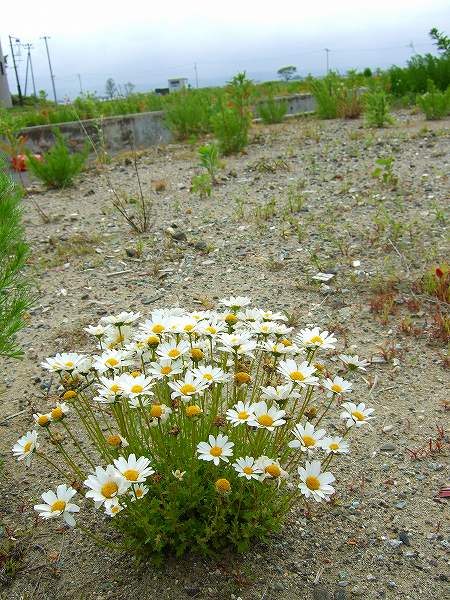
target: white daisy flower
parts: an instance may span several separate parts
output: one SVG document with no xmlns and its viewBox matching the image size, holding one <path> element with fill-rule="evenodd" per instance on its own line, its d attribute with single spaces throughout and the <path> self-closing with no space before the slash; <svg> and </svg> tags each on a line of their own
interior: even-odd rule
<svg viewBox="0 0 450 600">
<path fill-rule="evenodd" d="M 252 339 L 250 333 L 245 332 L 231 334 L 223 333 L 220 338 L 222 345 L 217 349 L 230 353 L 236 354 L 240 356 L 247 356 L 251 358 L 254 358 L 253 351 L 257 346 L 256 340 Z"/>
<path fill-rule="evenodd" d="M 180 481 L 183 481 L 184 477 L 184 476 L 186 473 L 186 471 L 181 471 L 178 469 L 172 471 L 172 476 L 173 474 L 174 478 Z"/>
<path fill-rule="evenodd" d="M 48 427 L 51 423 L 51 417 L 50 413 L 46 414 L 38 413 L 33 414 L 34 423 L 42 427 Z"/>
<path fill-rule="evenodd" d="M 196 378 L 205 380 L 211 384 L 214 383 L 223 383 L 229 380 L 230 378 L 229 374 L 225 373 L 222 369 L 210 365 L 206 366 L 200 366 L 191 370 Z"/>
<path fill-rule="evenodd" d="M 99 395 L 109 399 L 112 397 L 114 401 L 116 397 L 121 395 L 123 391 L 121 385 L 121 375 L 114 375 L 113 379 L 110 379 L 104 376 L 99 377 L 101 384 L 97 388 Z"/>
<path fill-rule="evenodd" d="M 130 445 L 129 444 L 126 439 L 122 435 L 118 434 L 113 434 L 106 437 L 106 442 L 112 447 L 117 449 L 121 447 L 127 447 Z"/>
<path fill-rule="evenodd" d="M 366 408 L 364 403 L 360 403 L 357 405 L 351 402 L 345 402 L 340 406 L 345 410 L 341 413 L 340 418 L 346 421 L 346 425 L 348 428 L 353 426 L 360 427 L 370 420 L 375 417 L 371 416 L 374 411 L 374 408 Z"/>
<path fill-rule="evenodd" d="M 169 318 L 160 316 L 155 316 L 141 324 L 140 324 L 139 328 L 147 335 L 151 334 L 160 336 L 168 331 L 169 323 Z"/>
<path fill-rule="evenodd" d="M 70 411 L 70 408 L 68 404 L 63 402 L 64 403 L 56 403 L 56 404 L 52 409 L 50 413 L 50 418 L 51 416 L 52 421 L 59 421 L 63 419 Z"/>
<path fill-rule="evenodd" d="M 263 315 L 263 311 L 258 308 L 248 308 L 242 311 L 238 311 L 237 316 L 239 321 L 248 322 L 255 322 L 264 320 Z"/>
<path fill-rule="evenodd" d="M 172 412 L 173 412 L 171 408 L 165 404 L 152 404 L 149 411 L 151 419 L 151 425 L 154 426 L 158 425 L 158 423 L 164 423 L 169 417 Z"/>
<path fill-rule="evenodd" d="M 299 365 L 292 359 L 288 359 L 284 361 L 280 361 L 277 370 L 287 379 L 294 383 L 303 387 L 307 385 L 317 385 L 318 381 L 317 377 L 312 374 L 315 372 L 315 367 L 311 366 L 305 361 Z"/>
<path fill-rule="evenodd" d="M 50 357 L 46 358 L 44 362 L 41 363 L 41 366 L 51 372 L 59 372 L 64 371 L 71 372 L 75 370 L 82 362 L 87 356 L 81 354 L 75 353 L 57 353 L 54 357 Z"/>
<path fill-rule="evenodd" d="M 130 454 L 127 459 L 121 456 L 113 461 L 118 472 L 128 481 L 132 483 L 144 483 L 147 478 L 155 472 L 153 468 L 150 465 L 150 460 L 142 455 L 137 460 L 135 454 Z"/>
<path fill-rule="evenodd" d="M 276 479 L 280 480 L 288 477 L 288 473 L 282 468 L 278 460 L 272 459 L 266 456 L 260 456 L 256 461 L 256 466 L 261 472 L 259 479 L 263 481 L 268 478 L 272 479 Z"/>
<path fill-rule="evenodd" d="M 307 421 L 304 427 L 300 424 L 296 424 L 292 432 L 296 438 L 288 443 L 289 448 L 299 448 L 304 452 L 311 453 L 316 449 L 321 447 L 321 440 L 325 437 L 326 433 L 325 429 L 320 429 L 316 430 L 314 426 Z"/>
<path fill-rule="evenodd" d="M 275 404 L 269 409 L 265 401 L 261 401 L 254 404 L 253 407 L 252 415 L 248 423 L 249 426 L 260 428 L 264 428 L 270 431 L 274 431 L 274 428 L 285 424 L 285 419 L 283 418 L 286 413 L 284 410 L 280 410 L 278 406 Z"/>
<path fill-rule="evenodd" d="M 180 361 L 169 359 L 161 359 L 157 362 L 153 362 L 147 367 L 147 372 L 158 380 L 164 377 L 172 377 L 182 372 L 183 368 L 182 362 Z"/>
<path fill-rule="evenodd" d="M 259 335 L 267 336 L 272 334 L 276 331 L 277 327 L 277 323 L 269 321 L 257 321 L 253 322 L 249 322 L 250 330 Z"/>
<path fill-rule="evenodd" d="M 165 359 L 175 360 L 180 358 L 190 350 L 190 345 L 187 341 L 183 340 L 177 344 L 173 341 L 160 344 L 157 349 L 156 352 L 158 355 Z"/>
<path fill-rule="evenodd" d="M 321 473 L 321 465 L 320 461 L 316 460 L 310 463 L 307 460 L 305 468 L 301 467 L 298 467 L 298 471 L 300 478 L 300 482 L 298 486 L 302 494 L 308 499 L 311 495 L 317 502 L 329 501 L 329 497 L 335 492 L 334 488 L 329 484 L 335 481 L 335 477 L 329 472 Z"/>
<path fill-rule="evenodd" d="M 203 321 L 198 324 L 198 330 L 199 334 L 206 336 L 206 337 L 214 339 L 222 333 L 226 331 L 226 327 L 224 323 L 216 319 L 208 321 Z"/>
<path fill-rule="evenodd" d="M 131 365 L 131 361 L 128 352 L 122 350 L 112 349 L 108 349 L 100 355 L 94 355 L 93 359 L 94 359 L 93 367 L 98 373 L 103 373 L 109 370 L 118 370 L 125 366 Z"/>
<path fill-rule="evenodd" d="M 249 456 L 244 457 L 246 458 L 238 458 L 232 466 L 238 474 L 238 477 L 243 477 L 249 480 L 253 479 L 255 480 L 259 480 L 262 473 L 262 471 L 256 463 L 254 458 Z"/>
<path fill-rule="evenodd" d="M 124 395 L 130 399 L 142 395 L 149 396 L 153 396 L 151 388 L 154 384 L 153 379 L 142 374 L 134 377 L 126 372 L 119 377 L 119 384 Z"/>
<path fill-rule="evenodd" d="M 322 384 L 329 392 L 328 397 L 330 397 L 334 394 L 341 395 L 352 392 L 352 383 L 336 375 L 333 380 L 328 378 L 323 381 Z"/>
<path fill-rule="evenodd" d="M 117 327 L 121 327 L 125 325 L 130 325 L 140 318 L 141 314 L 138 312 L 129 312 L 123 311 L 116 315 L 105 316 L 100 319 L 104 323 L 113 325 Z"/>
<path fill-rule="evenodd" d="M 117 514 L 122 510 L 124 509 L 124 506 L 122 505 L 117 497 L 113 498 L 107 502 L 105 502 L 105 512 L 108 516 L 113 517 Z"/>
<path fill-rule="evenodd" d="M 299 349 L 296 345 L 292 344 L 287 346 L 280 342 L 271 340 L 267 340 L 262 343 L 261 347 L 264 351 L 272 353 L 275 355 L 281 355 L 298 353 Z"/>
<path fill-rule="evenodd" d="M 180 397 L 182 401 L 186 401 L 197 394 L 203 393 L 208 386 L 208 381 L 202 377 L 202 379 L 198 378 L 189 370 L 185 375 L 184 380 L 177 380 L 168 382 L 169 387 L 174 391 L 170 394 L 172 398 Z"/>
<path fill-rule="evenodd" d="M 274 312 L 270 310 L 265 310 L 259 309 L 263 320 L 276 321 L 286 321 L 288 320 L 287 316 L 279 312 Z"/>
<path fill-rule="evenodd" d="M 90 325 L 83 330 L 87 332 L 87 333 L 96 337 L 99 339 L 103 338 L 106 335 L 111 335 L 112 333 L 112 327 L 109 325 L 104 326 L 103 324 L 99 323 L 99 324 L 94 326 Z"/>
<path fill-rule="evenodd" d="M 227 440 L 230 438 L 219 433 L 216 439 L 213 435 L 209 435 L 209 442 L 200 442 L 197 447 L 198 456 L 199 460 L 211 461 L 218 467 L 220 460 L 228 463 L 229 461 L 228 457 L 232 456 L 234 443 Z"/>
<path fill-rule="evenodd" d="M 139 395 L 137 396 L 129 397 L 128 400 L 128 404 L 130 408 L 137 409 L 141 409 L 150 405 L 152 401 L 151 397 L 147 395 Z"/>
<path fill-rule="evenodd" d="M 122 346 L 131 340 L 133 334 L 133 330 L 129 325 L 124 325 L 119 328 L 121 329 L 111 326 L 111 328 L 106 334 L 102 341 L 102 342 L 107 348 L 112 349 L 116 348 L 118 346 Z"/>
<path fill-rule="evenodd" d="M 291 327 L 287 327 L 284 323 L 280 323 L 276 322 L 273 330 L 273 334 L 281 336 L 282 335 L 286 335 L 291 332 L 292 332 L 293 328 Z"/>
<path fill-rule="evenodd" d="M 319 327 L 315 327 L 311 329 L 306 328 L 301 330 L 295 340 L 299 344 L 309 348 L 335 349 L 336 340 L 337 341 L 333 334 L 331 334 L 327 331 L 323 331 L 321 332 Z"/>
<path fill-rule="evenodd" d="M 332 453 L 333 454 L 345 454 L 349 452 L 349 445 L 342 437 L 336 436 L 334 437 L 324 437 L 320 442 L 321 448 L 328 454 Z"/>
<path fill-rule="evenodd" d="M 29 431 L 17 441 L 12 450 L 14 457 L 16 457 L 18 461 L 24 460 L 27 467 L 31 465 L 32 458 L 34 451 L 39 448 L 39 444 L 37 440 L 38 434 L 36 431 Z"/>
<path fill-rule="evenodd" d="M 339 357 L 340 359 L 349 370 L 359 370 L 366 371 L 366 367 L 368 367 L 370 363 L 364 359 L 359 359 L 358 355 L 352 356 L 353 355 L 340 354 Z"/>
<path fill-rule="evenodd" d="M 98 465 L 95 469 L 95 473 L 88 476 L 87 480 L 84 481 L 84 485 L 90 489 L 86 493 L 86 497 L 94 499 L 95 507 L 98 508 L 103 504 L 120 495 L 126 492 L 130 486 L 130 482 L 117 471 L 113 465 L 109 465 L 104 469 Z"/>
<path fill-rule="evenodd" d="M 288 384 L 276 386 L 276 387 L 269 386 L 265 387 L 261 386 L 261 398 L 267 400 L 272 400 L 277 402 L 286 400 L 290 398 L 294 398 L 299 397 L 298 392 L 295 392 L 292 384 L 288 383 Z"/>
<path fill-rule="evenodd" d="M 244 423 L 248 423 L 250 419 L 254 418 L 253 409 L 254 405 L 249 402 L 245 402 L 239 401 L 231 408 L 226 411 L 226 419 L 235 427 L 240 424 Z"/>
<path fill-rule="evenodd" d="M 198 322 L 210 319 L 211 315 L 211 311 L 193 311 L 189 313 L 188 312 L 188 317 Z"/>
<path fill-rule="evenodd" d="M 148 493 L 149 489 L 148 487 L 143 484 L 135 484 L 137 485 L 132 485 L 132 489 L 130 489 L 129 494 L 133 502 L 142 498 Z"/>
<path fill-rule="evenodd" d="M 35 504 L 33 509 L 39 512 L 39 516 L 45 519 L 55 518 L 62 515 L 63 519 L 69 526 L 74 527 L 76 523 L 72 513 L 76 513 L 80 511 L 79 506 L 70 502 L 73 496 L 77 493 L 75 489 L 64 484 L 56 486 L 56 495 L 54 491 L 50 490 L 42 494 L 42 498 L 46 504 Z"/>
<path fill-rule="evenodd" d="M 247 306 L 251 303 L 251 299 L 247 297 L 239 296 L 233 297 L 235 296 L 230 296 L 229 298 L 221 299 L 219 302 L 222 304 L 235 310 Z"/>
</svg>

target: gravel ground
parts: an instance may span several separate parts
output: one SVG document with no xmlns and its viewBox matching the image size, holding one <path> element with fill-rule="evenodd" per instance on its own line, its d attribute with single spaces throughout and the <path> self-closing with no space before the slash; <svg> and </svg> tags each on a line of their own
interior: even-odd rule
<svg viewBox="0 0 450 600">
<path fill-rule="evenodd" d="M 274 127 L 255 126 L 247 155 L 227 159 L 211 198 L 203 200 L 189 193 L 190 179 L 197 172 L 195 147 L 179 144 L 147 150 L 138 161 L 144 189 L 153 199 L 150 233 L 137 237 L 112 207 L 107 182 L 95 171 L 86 172 L 73 189 L 31 194 L 25 201 L 25 225 L 33 251 L 29 268 L 38 288 L 38 299 L 21 338 L 26 356 L 22 362 L 7 361 L 1 365 L 1 448 L 4 461 L 0 483 L 0 513 L 2 524 L 15 532 L 15 575 L 2 574 L 4 599 L 127 599 L 159 597 L 163 600 L 194 598 L 261 600 L 380 598 L 435 600 L 448 597 L 450 580 L 448 500 L 437 497 L 440 487 L 449 484 L 448 461 L 449 437 L 441 439 L 442 449 L 413 460 L 407 450 L 424 446 L 447 422 L 445 345 L 434 334 L 432 314 L 435 306 L 414 288 L 414 282 L 448 253 L 445 212 L 449 198 L 450 120 L 426 124 L 419 116 L 403 112 L 396 115 L 396 125 L 381 131 L 366 130 L 361 122 L 294 120 Z M 282 535 L 242 556 L 226 556 L 216 561 L 187 557 L 184 561 L 168 561 L 162 569 L 134 564 L 132 558 L 95 545 L 81 533 L 35 523 L 32 500 L 58 480 L 34 462 L 28 472 L 10 458 L 10 447 L 31 425 L 31 414 L 48 382 L 38 363 L 58 351 L 90 348 L 81 328 L 107 313 L 175 305 L 188 307 L 215 306 L 219 298 L 233 293 L 252 296 L 256 304 L 288 312 L 292 322 L 317 324 L 334 329 L 343 349 L 346 340 L 351 351 L 374 361 L 354 396 L 377 408 L 374 426 L 354 438 L 351 455 L 335 466 L 338 495 L 333 507 L 314 506 L 310 515 L 293 509 Z M 135 179 L 127 156 L 117 156 L 108 169 L 113 184 L 133 194 Z M 377 158 L 394 156 L 393 170 L 398 183 L 371 177 Z M 372 311 L 378 292 L 394 294 L 385 315 Z M 327 286 L 310 279 L 318 270 L 336 274 Z M 91 521 L 99 531 L 107 528 L 100 514 Z M 44 224 L 33 203 L 37 203 L 51 221 Z"/>
</svg>

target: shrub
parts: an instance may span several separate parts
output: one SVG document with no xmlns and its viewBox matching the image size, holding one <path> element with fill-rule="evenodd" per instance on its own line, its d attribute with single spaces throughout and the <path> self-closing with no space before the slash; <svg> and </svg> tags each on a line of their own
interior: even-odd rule
<svg viewBox="0 0 450 600">
<path fill-rule="evenodd" d="M 207 172 L 199 175 L 193 176 L 191 182 L 191 187 L 190 189 L 191 193 L 198 194 L 202 200 L 204 197 L 210 197 L 212 192 L 212 181 L 210 176 Z"/>
<path fill-rule="evenodd" d="M 15 338 L 16 333 L 24 326 L 23 316 L 30 303 L 29 288 L 21 272 L 27 259 L 29 252 L 28 247 L 24 240 L 24 235 L 21 220 L 21 192 L 4 170 L 6 166 L 0 166 L 0 356 L 19 357 L 21 353 Z"/>
<path fill-rule="evenodd" d="M 259 105 L 257 110 L 260 117 L 265 124 L 270 124 L 281 123 L 286 115 L 288 109 L 287 102 L 279 99 L 277 100 L 271 95 L 267 100 Z"/>
<path fill-rule="evenodd" d="M 206 169 L 212 183 L 216 183 L 217 170 L 221 167 L 221 163 L 219 159 L 219 153 L 218 148 L 216 144 L 209 144 L 200 147 L 198 151 L 200 162 L 200 166 Z"/>
<path fill-rule="evenodd" d="M 196 136 L 207 133 L 211 131 L 211 118 L 213 111 L 211 99 L 209 95 L 195 90 L 185 90 L 171 94 L 170 103 L 166 111 L 166 119 L 170 128 L 178 139 L 182 140 L 187 139 L 191 136 Z"/>
<path fill-rule="evenodd" d="M 332 474 L 327 470 L 332 461 L 348 451 L 348 434 L 367 424 L 374 410 L 342 400 L 351 392 L 353 374 L 369 364 L 355 357 L 340 355 L 342 377 L 330 375 L 333 363 L 325 364 L 321 352 L 335 347 L 336 337 L 318 328 L 304 329 L 294 338 L 283 314 L 249 307 L 250 298 L 233 297 L 220 301 L 225 310 L 187 313 L 179 308 L 156 310 L 136 328 L 139 313 L 126 312 L 102 318 L 98 325 L 86 329 L 96 339 L 98 351 L 93 357 L 70 352 L 46 359 L 44 365 L 59 381 L 59 402 L 48 412 L 34 415 L 37 431 L 30 431 L 14 445 L 14 455 L 29 465 L 34 457 L 47 463 L 70 483 L 42 496 L 45 502 L 34 507 L 44 518 L 61 516 L 69 525 L 76 525 L 74 515 L 80 508 L 71 501 L 77 490 L 85 489 L 83 505 L 92 501 L 112 518 L 111 525 L 123 533 L 123 549 L 161 561 L 168 554 L 202 553 L 209 556 L 228 548 L 246 551 L 254 541 L 268 540 L 271 533 L 280 529 L 288 509 L 299 500 L 329 501 L 334 491 Z M 323 425 L 331 426 L 329 411 L 340 414 L 341 426 L 328 437 Z M 90 441 L 92 450 L 81 448 L 80 425 Z M 56 463 L 51 457 L 52 450 L 59 454 Z"/>
<path fill-rule="evenodd" d="M 225 98 L 219 99 L 217 112 L 212 118 L 212 124 L 214 133 L 218 140 L 221 152 L 226 155 L 238 152 L 244 149 L 248 143 L 248 135 L 252 119 L 252 113 L 250 109 L 250 104 L 252 93 L 252 83 L 247 78 L 245 73 L 238 73 L 227 85 Z"/>
<path fill-rule="evenodd" d="M 316 109 L 315 111 L 319 118 L 324 119 L 333 119 L 338 116 L 337 95 L 336 91 L 337 85 L 337 77 L 335 74 L 331 74 L 322 79 L 313 79 L 311 82 L 311 90 L 316 102 Z"/>
<path fill-rule="evenodd" d="M 390 107 L 387 95 L 385 91 L 381 89 L 374 89 L 367 93 L 364 99 L 364 113 L 368 125 L 372 127 L 382 127 L 392 122 L 392 118 L 389 112 Z"/>
<path fill-rule="evenodd" d="M 70 153 L 63 136 L 59 130 L 55 128 L 54 133 L 56 142 L 48 152 L 44 154 L 42 160 L 35 157 L 29 152 L 27 152 L 27 161 L 29 168 L 33 175 L 42 181 L 47 187 L 54 188 L 63 188 L 71 185 L 75 176 L 81 171 L 86 161 L 89 150 L 87 143 L 82 152 L 74 153 Z"/>
<path fill-rule="evenodd" d="M 446 92 L 440 92 L 432 81 L 428 80 L 428 91 L 417 99 L 418 104 L 420 108 L 425 114 L 427 120 L 436 120 L 444 118 L 450 111 L 450 86 Z"/>
<path fill-rule="evenodd" d="M 349 86 L 342 84 L 336 89 L 337 97 L 337 102 L 336 106 L 337 110 L 337 115 L 339 118 L 350 119 L 358 118 L 362 112 L 362 101 L 359 89 L 357 86 Z"/>
</svg>

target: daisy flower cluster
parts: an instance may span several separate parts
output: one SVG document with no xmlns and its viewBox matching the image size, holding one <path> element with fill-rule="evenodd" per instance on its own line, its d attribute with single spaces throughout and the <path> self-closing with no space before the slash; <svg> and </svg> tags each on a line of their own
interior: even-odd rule
<svg viewBox="0 0 450 600">
<path fill-rule="evenodd" d="M 355 374 L 368 368 L 368 362 L 356 356 L 336 353 L 337 340 L 332 333 L 313 325 L 294 331 L 284 313 L 252 307 L 249 297 L 235 296 L 221 300 L 221 309 L 189 312 L 179 308 L 153 310 L 146 318 L 132 311 L 104 317 L 97 324 L 86 328 L 97 346 L 92 353 L 64 352 L 48 358 L 41 364 L 58 382 L 58 400 L 47 411 L 33 415 L 35 427 L 19 439 L 12 449 L 15 457 L 29 467 L 36 456 L 69 482 L 41 494 L 44 502 L 34 505 L 42 519 L 61 517 L 70 527 L 76 525 L 74 516 L 81 508 L 71 500 L 77 493 L 83 509 L 90 504 L 107 514 L 132 543 L 154 554 L 172 549 L 179 554 L 193 546 L 234 547 L 241 549 L 255 537 L 261 538 L 277 527 L 296 498 L 328 503 L 335 492 L 331 463 L 350 453 L 349 434 L 369 425 L 374 411 L 359 400 L 353 401 Z M 327 350 L 340 359 L 327 364 Z M 339 418 L 330 433 L 330 416 Z"/>
</svg>

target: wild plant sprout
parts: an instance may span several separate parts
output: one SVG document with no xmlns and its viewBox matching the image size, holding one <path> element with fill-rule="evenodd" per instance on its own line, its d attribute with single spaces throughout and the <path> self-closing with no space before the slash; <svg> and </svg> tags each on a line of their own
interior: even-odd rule
<svg viewBox="0 0 450 600">
<path fill-rule="evenodd" d="M 238 296 L 221 300 L 223 310 L 190 312 L 179 308 L 155 310 L 144 320 L 139 313 L 125 312 L 102 318 L 99 323 L 85 329 L 97 342 L 93 354 L 63 353 L 46 359 L 42 364 L 59 382 L 57 402 L 45 412 L 34 414 L 35 427 L 20 438 L 12 450 L 19 461 L 29 466 L 33 460 L 41 461 L 67 482 L 43 493 L 35 508 L 43 519 L 62 519 L 70 526 L 82 527 L 83 513 L 91 508 L 107 514 L 113 527 L 122 532 L 123 548 L 161 561 L 165 554 L 183 555 L 187 550 L 209 555 L 230 547 L 243 552 L 254 541 L 266 541 L 273 532 L 279 530 L 290 507 L 301 502 L 330 502 L 335 492 L 334 462 L 349 453 L 351 433 L 363 431 L 373 416 L 373 409 L 351 396 L 355 374 L 369 365 L 365 360 L 342 354 L 338 362 L 328 363 L 326 353 L 335 353 L 336 336 L 317 327 L 307 327 L 295 333 L 282 313 L 250 307 L 251 299 Z"/>
</svg>

